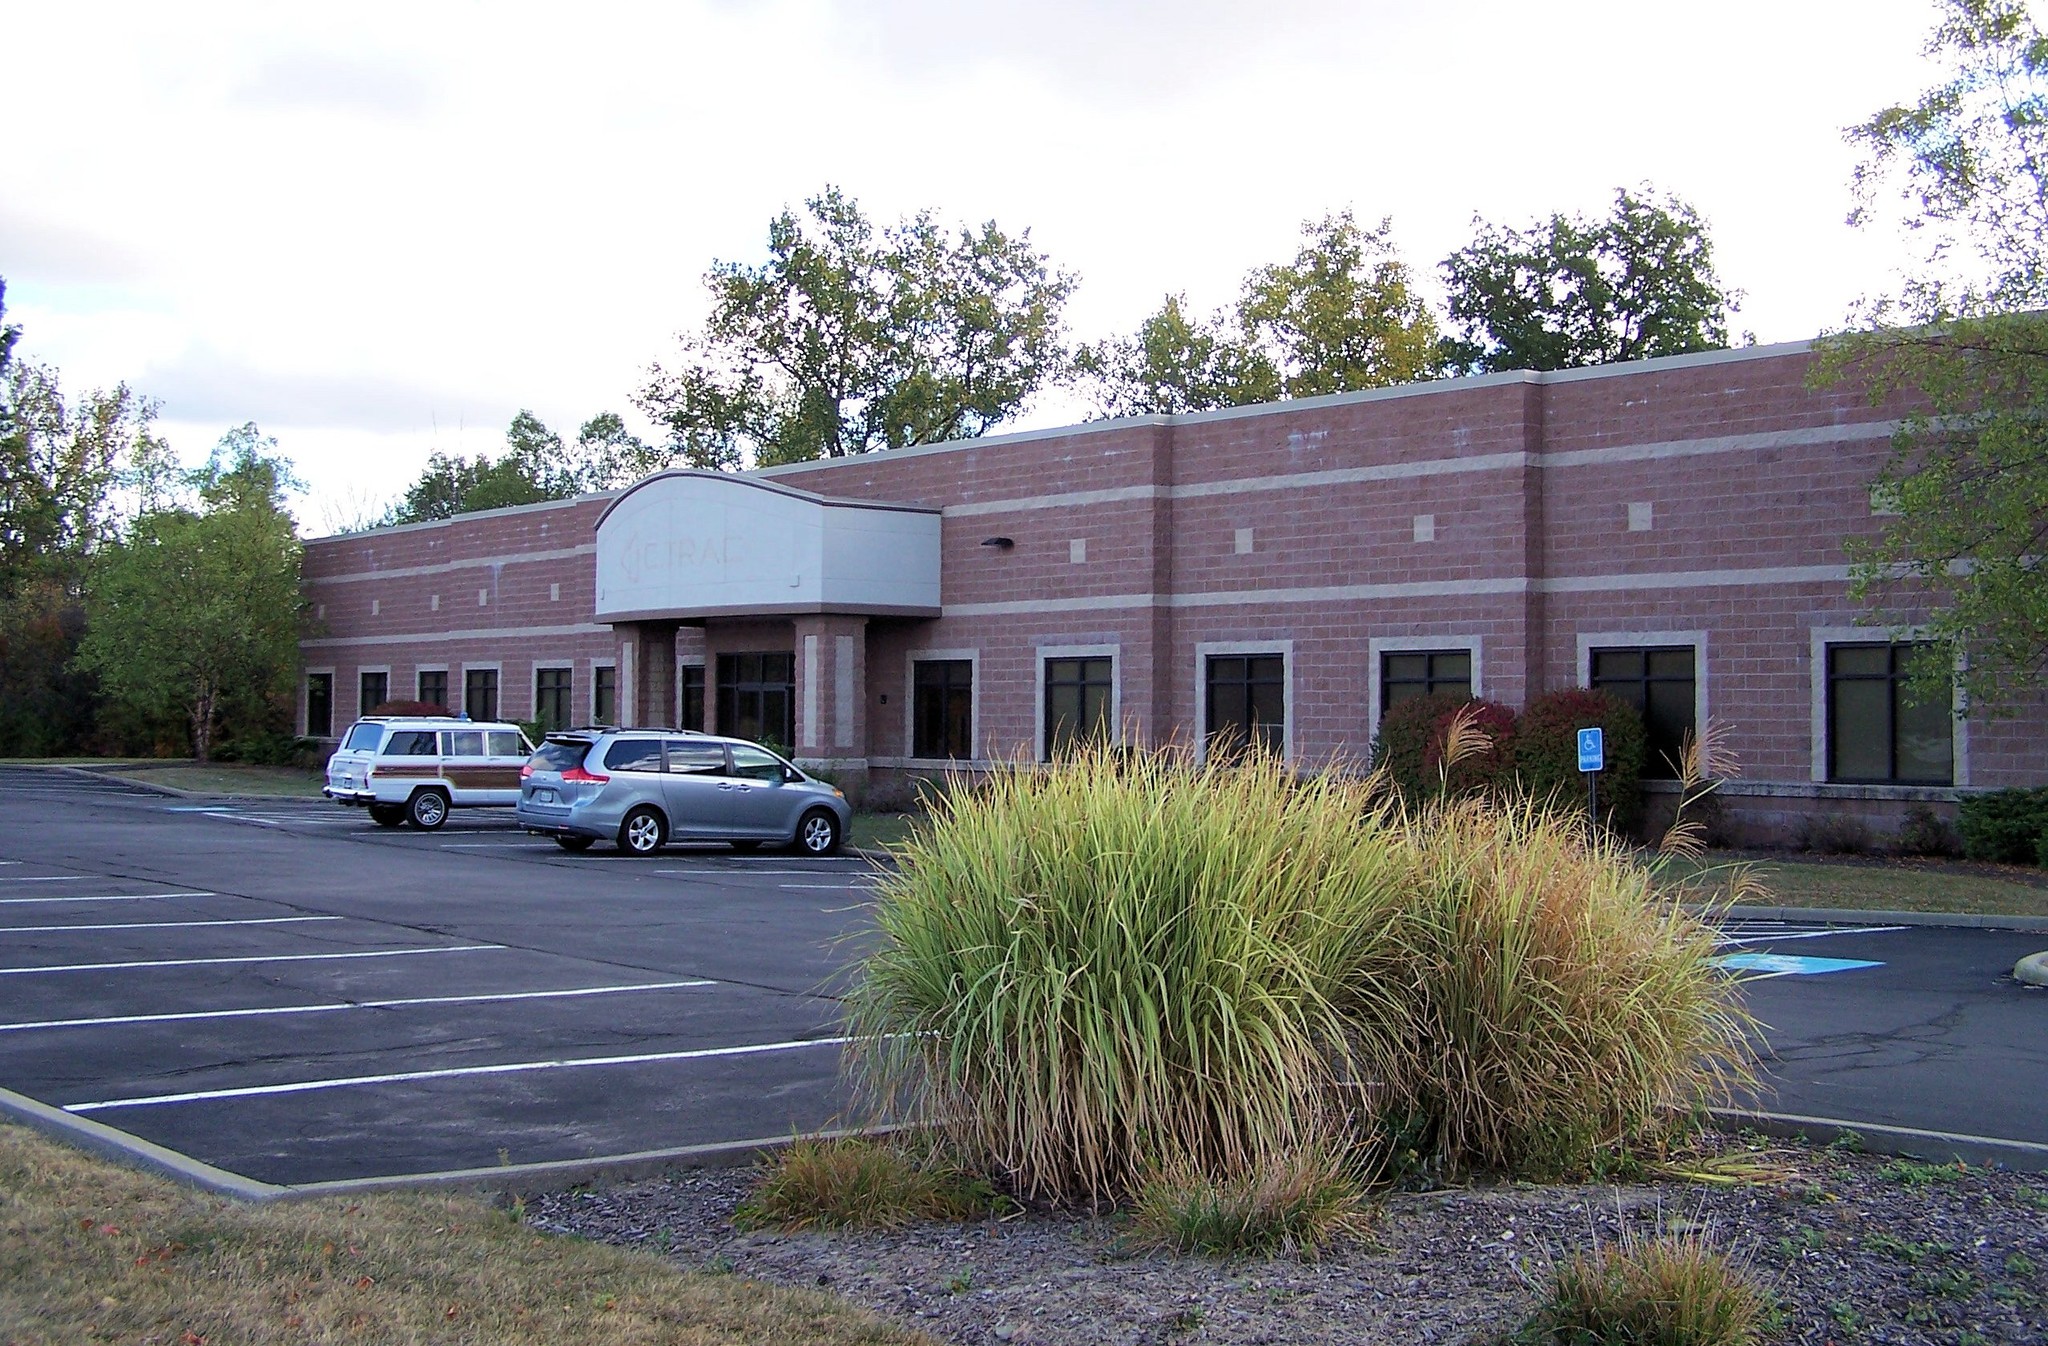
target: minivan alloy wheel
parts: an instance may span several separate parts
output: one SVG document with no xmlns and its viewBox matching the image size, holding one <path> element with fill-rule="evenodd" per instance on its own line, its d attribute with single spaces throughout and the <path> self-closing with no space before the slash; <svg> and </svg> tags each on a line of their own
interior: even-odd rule
<svg viewBox="0 0 2048 1346">
<path fill-rule="evenodd" d="M 622 822 L 619 835 L 619 847 L 634 854 L 647 855 L 659 850 L 665 840 L 665 826 L 660 814 L 649 807 L 633 810 Z"/>
<path fill-rule="evenodd" d="M 827 811 L 815 810 L 805 815 L 798 825 L 798 845 L 807 853 L 815 855 L 827 855 L 837 849 L 839 842 L 839 826 L 835 817 Z"/>
</svg>

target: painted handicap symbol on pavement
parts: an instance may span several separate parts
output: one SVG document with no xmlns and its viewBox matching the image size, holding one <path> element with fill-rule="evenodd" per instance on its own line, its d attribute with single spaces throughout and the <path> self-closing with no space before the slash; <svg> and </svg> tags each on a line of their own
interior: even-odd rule
<svg viewBox="0 0 2048 1346">
<path fill-rule="evenodd" d="M 1713 961 L 1722 968 L 1772 976 L 1791 975 L 1815 975 L 1884 966 L 1882 962 L 1766 953 L 1740 953 L 1721 956 Z"/>
</svg>

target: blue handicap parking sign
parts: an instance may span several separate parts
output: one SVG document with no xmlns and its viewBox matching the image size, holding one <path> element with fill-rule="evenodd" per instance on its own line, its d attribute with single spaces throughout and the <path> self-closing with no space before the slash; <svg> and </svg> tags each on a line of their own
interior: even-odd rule
<svg viewBox="0 0 2048 1346">
<path fill-rule="evenodd" d="M 1577 732 L 1578 768 L 1581 773 L 1599 772 L 1604 769 L 1604 735 L 1601 727 L 1581 728 Z"/>
</svg>

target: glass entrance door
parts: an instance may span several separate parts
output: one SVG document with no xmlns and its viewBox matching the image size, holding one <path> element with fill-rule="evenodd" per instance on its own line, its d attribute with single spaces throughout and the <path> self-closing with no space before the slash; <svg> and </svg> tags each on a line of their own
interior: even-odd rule
<svg viewBox="0 0 2048 1346">
<path fill-rule="evenodd" d="M 786 652 L 720 654 L 717 658 L 717 721 L 719 734 L 767 743 L 787 753 L 794 744 L 794 654 Z"/>
</svg>

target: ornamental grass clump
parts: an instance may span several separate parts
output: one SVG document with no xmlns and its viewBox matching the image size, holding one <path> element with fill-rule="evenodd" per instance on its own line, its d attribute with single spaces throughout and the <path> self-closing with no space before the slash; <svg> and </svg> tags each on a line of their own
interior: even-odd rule
<svg viewBox="0 0 2048 1346">
<path fill-rule="evenodd" d="M 1408 823 L 1419 878 L 1399 912 L 1357 965 L 1362 994 L 1346 1007 L 1359 1057 L 1383 1091 L 1376 1103 L 1383 1115 L 1427 1119 L 1437 1155 L 1449 1166 L 1542 1174 L 1583 1168 L 1603 1149 L 1645 1137 L 1667 1117 L 1718 1099 L 1748 1075 L 1750 1019 L 1732 998 L 1711 929 L 1659 894 L 1648 871 L 1584 818 L 1550 813 L 1530 804 L 1466 800 L 1430 806 Z"/>
<path fill-rule="evenodd" d="M 1548 1173 L 1590 1166 L 1604 1147 L 1643 1140 L 1671 1114 L 1711 1101 L 1747 1076 L 1747 1019 L 1715 964 L 1712 931 L 1658 894 L 1647 871 L 1588 821 L 1517 804 L 1441 797 L 1406 813 L 1382 780 L 1331 772 L 1305 777 L 1260 753 L 1202 767 L 1172 753 L 1121 755 L 1097 748 L 1045 769 L 999 773 L 981 788 L 951 795 L 897 853 L 899 868 L 877 887 L 878 948 L 865 960 L 849 1000 L 855 1072 L 883 1114 L 936 1128 L 965 1160 L 1025 1197 L 1117 1202 L 1165 1173 L 1195 1176 L 1224 1192 L 1322 1153 L 1355 1165 Z M 1445 740 L 1454 747 L 1482 732 L 1460 719 Z"/>
<path fill-rule="evenodd" d="M 1134 1201 L 1128 1238 L 1137 1246 L 1215 1257 L 1293 1255 L 1311 1258 L 1340 1237 L 1363 1229 L 1368 1217 L 1358 1181 L 1343 1162 L 1326 1152 L 1313 1152 L 1279 1158 L 1241 1176 L 1219 1178 L 1176 1163 L 1143 1184 Z"/>
<path fill-rule="evenodd" d="M 1775 1318 L 1773 1300 L 1747 1273 L 1697 1232 L 1650 1237 L 1626 1232 L 1619 1243 L 1576 1256 L 1554 1268 L 1546 1302 L 1509 1340 L 1519 1346 L 1753 1346 L 1764 1339 Z"/>
<path fill-rule="evenodd" d="M 815 1227 L 894 1228 L 931 1220 L 962 1221 L 993 1215 L 1006 1203 L 984 1178 L 968 1172 L 942 1154 L 923 1152 L 912 1143 L 859 1137 L 827 1139 L 800 1138 L 772 1157 L 749 1199 L 735 1213 L 740 1228 L 778 1227 L 789 1231 Z"/>
<path fill-rule="evenodd" d="M 1303 780 L 1264 755 L 1202 769 L 1173 754 L 1122 755 L 1098 746 L 1046 769 L 1000 773 L 979 790 L 952 795 L 898 854 L 899 870 L 880 884 L 876 914 L 882 939 L 850 997 L 858 1074 L 886 1109 L 936 1126 L 1025 1195 L 1061 1199 L 1118 1200 L 1168 1162 L 1213 1175 L 1241 1175 L 1314 1148 L 1330 1132 L 1348 1027 L 1333 1001 L 1358 953 L 1406 889 L 1412 854 L 1371 786 L 1336 773 Z"/>
</svg>

